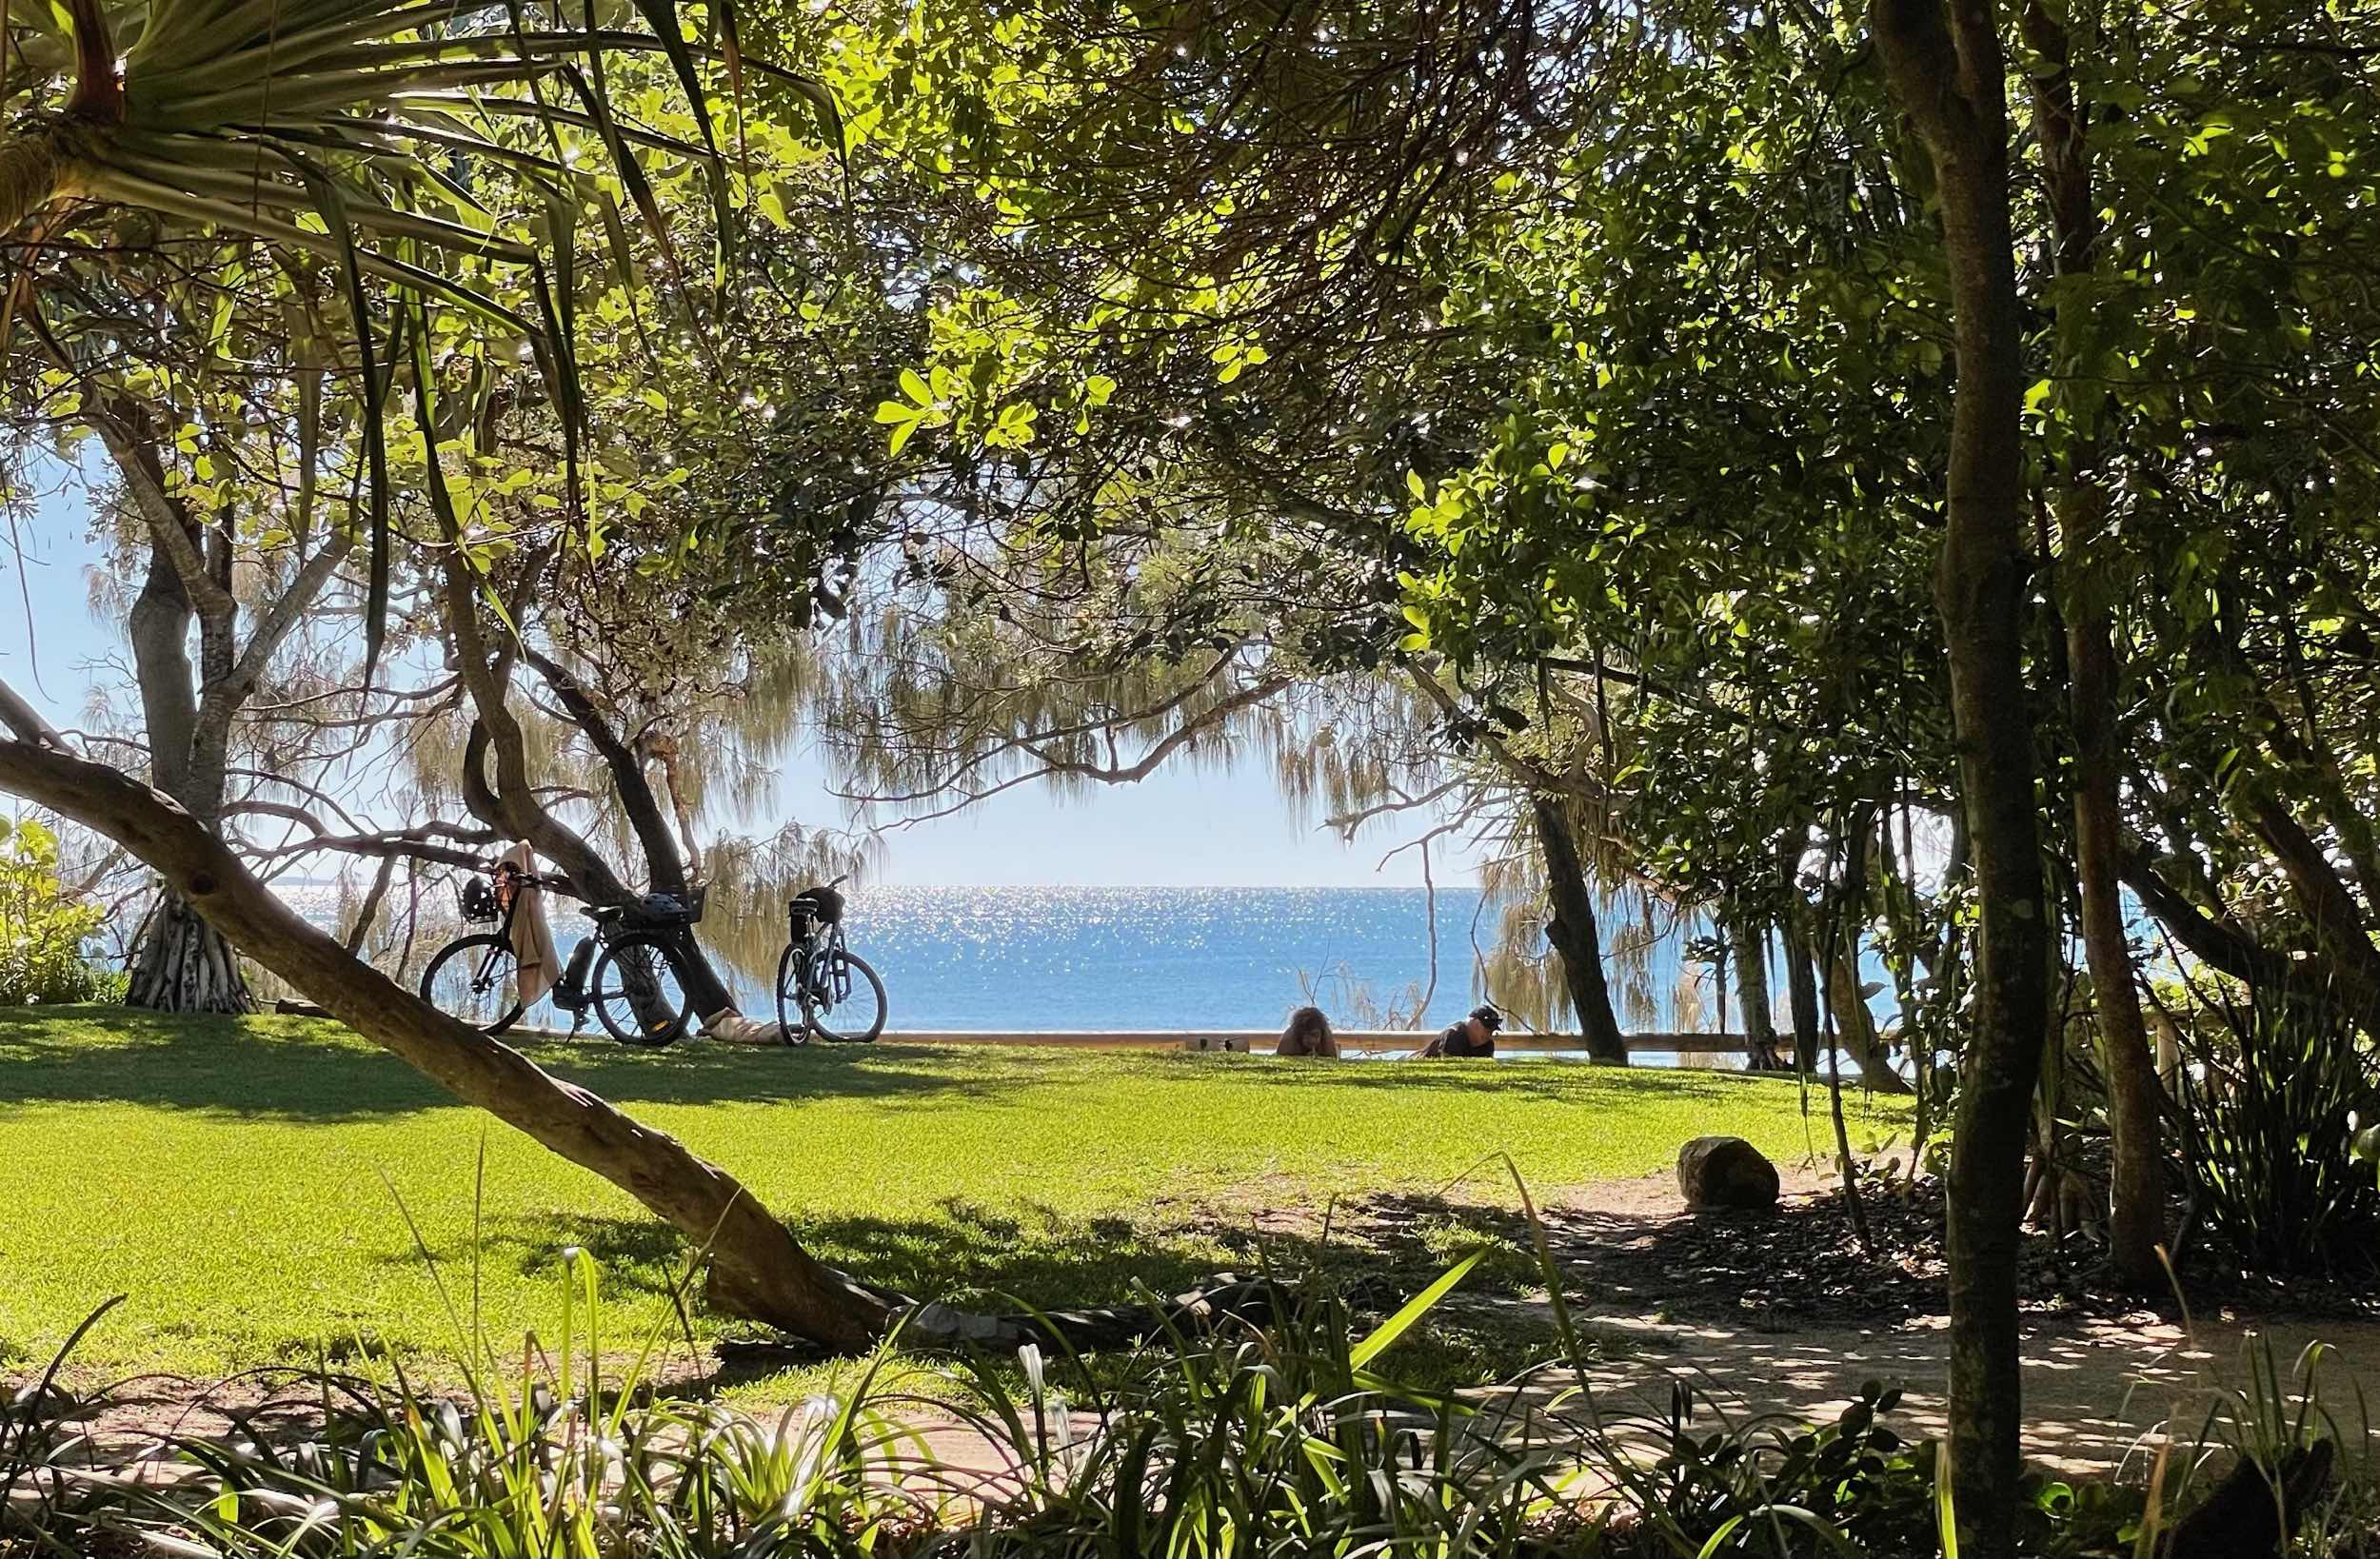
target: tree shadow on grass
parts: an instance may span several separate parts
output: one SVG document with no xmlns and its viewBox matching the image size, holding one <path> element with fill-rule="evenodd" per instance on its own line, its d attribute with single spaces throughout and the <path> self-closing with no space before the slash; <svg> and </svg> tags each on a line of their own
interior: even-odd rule
<svg viewBox="0 0 2380 1559">
<path fill-rule="evenodd" d="M 954 1197 L 941 1204 L 938 1216 L 803 1218 L 793 1231 L 810 1253 L 866 1280 L 921 1298 L 977 1303 L 989 1294 L 998 1308 L 1129 1303 L 1143 1289 L 1176 1293 L 1223 1267 L 1250 1260 L 1254 1243 L 1232 1231 L 1121 1216 L 1069 1216 L 1036 1203 L 998 1211 Z M 493 1220 L 486 1233 L 485 1259 L 532 1279 L 560 1278 L 567 1249 L 583 1249 L 595 1260 L 611 1291 L 663 1295 L 684 1275 L 693 1244 L 670 1225 L 648 1219 L 541 1214 Z M 441 1252 L 441 1263 L 467 1259 L 467 1252 Z"/>
<path fill-rule="evenodd" d="M 0 1115 L 18 1106 L 62 1102 L 144 1104 L 254 1116 L 329 1120 L 364 1118 L 435 1108 L 451 1100 L 435 1083 L 332 1024 L 294 1018 L 169 1016 L 109 1008 L 0 1009 Z"/>
<path fill-rule="evenodd" d="M 1361 1327 L 1369 1327 L 1476 1250 L 1482 1257 L 1399 1350 L 1417 1383 L 1448 1388 L 1487 1384 L 1560 1354 L 1559 1338 L 1538 1303 L 1543 1275 L 1511 1215 L 1501 1210 L 1402 1194 L 1367 1199 L 1357 1213 L 1312 1208 L 1252 1216 L 1207 1210 L 1138 1216 L 1068 1214 L 1034 1201 L 995 1208 L 953 1197 L 929 1214 L 900 1217 L 808 1217 L 793 1230 L 807 1250 L 826 1262 L 919 1301 L 939 1300 L 980 1312 L 1069 1311 L 1132 1305 L 1205 1287 L 1220 1275 L 1269 1273 L 1298 1286 L 1318 1282 L 1349 1297 Z M 607 1304 L 637 1301 L 639 1337 L 609 1328 L 613 1346 L 633 1352 L 644 1328 L 671 1313 L 649 1305 L 684 1290 L 694 1243 L 658 1219 L 543 1214 L 494 1217 L 483 1231 L 476 1256 L 484 1272 L 553 1286 L 568 1281 L 569 1251 L 583 1251 L 595 1262 Z M 672 1389 L 700 1394 L 828 1360 L 823 1350 L 749 1323 L 704 1314 L 699 1282 L 687 1295 L 698 1345 L 683 1370 L 671 1368 Z M 458 1293 L 472 1288 L 473 1247 L 460 1240 L 432 1253 L 447 1285 Z M 679 1321 L 660 1320 L 667 1352 L 682 1352 Z M 379 1257 L 390 1266 L 419 1263 L 418 1252 Z"/>
<path fill-rule="evenodd" d="M 827 1100 L 998 1103 L 1101 1079 L 1212 1082 L 1254 1090 L 1396 1091 L 1440 1109 L 1481 1093 L 1579 1104 L 1642 1092 L 1673 1100 L 1742 1101 L 1745 1088 L 1775 1087 L 1774 1079 L 1720 1072 L 1625 1071 L 1537 1061 L 1483 1068 L 1454 1063 L 1307 1063 L 1268 1057 L 1165 1052 L 1065 1053 L 1026 1048 L 909 1045 L 745 1047 L 694 1040 L 658 1052 L 623 1048 L 605 1041 L 545 1041 L 519 1047 L 539 1065 L 628 1109 L 645 1104 L 797 1104 Z M 395 1057 L 331 1021 L 291 1017 L 195 1017 L 87 1007 L 0 1009 L 0 1115 L 14 1106 L 56 1101 L 145 1104 L 253 1118 L 334 1122 L 387 1117 L 453 1105 L 452 1097 Z"/>
<path fill-rule="evenodd" d="M 454 1097 L 402 1061 L 333 1021 L 293 1017 L 197 1017 L 88 1007 L 0 1009 L 0 1115 L 15 1106 L 59 1102 L 141 1104 L 256 1118 L 335 1122 L 377 1118 L 455 1106 Z M 540 1066 L 626 1108 L 644 1104 L 795 1104 L 830 1099 L 997 1101 L 1058 1080 L 1017 1057 L 981 1057 L 952 1047 L 739 1047 L 696 1040 L 662 1051 L 628 1049 L 605 1041 L 545 1041 L 516 1047 Z"/>
<path fill-rule="evenodd" d="M 1487 1252 L 1468 1287 L 1507 1295 L 1534 1289 L 1540 1276 L 1522 1230 L 1501 1210 L 1410 1195 L 1374 1199 L 1390 1216 L 1309 1210 L 1250 1217 L 1205 1208 L 1159 1215 L 1068 1214 L 1033 1200 L 997 1209 L 956 1197 L 943 1200 L 933 1215 L 805 1217 L 792 1230 L 804 1248 L 831 1265 L 920 1300 L 942 1300 L 979 1309 L 1102 1307 L 1185 1292 L 1222 1273 L 1273 1273 L 1295 1281 L 1319 1276 L 1338 1284 L 1400 1293 L 1415 1291 L 1477 1249 Z M 494 1219 L 485 1233 L 484 1259 L 531 1279 L 562 1278 L 566 1250 L 583 1249 L 595 1260 L 611 1291 L 661 1296 L 683 1278 L 693 1243 L 659 1220 L 541 1214 Z M 468 1261 L 466 1248 L 440 1252 L 442 1266 Z"/>
</svg>

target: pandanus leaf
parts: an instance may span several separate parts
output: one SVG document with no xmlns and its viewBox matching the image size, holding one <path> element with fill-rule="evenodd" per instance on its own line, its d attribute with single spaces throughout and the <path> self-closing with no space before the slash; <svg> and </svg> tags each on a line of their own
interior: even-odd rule
<svg viewBox="0 0 2380 1559">
<path fill-rule="evenodd" d="M 366 650 L 361 685 L 370 688 L 384 645 L 390 575 L 389 521 L 385 411 L 389 378 L 382 373 L 376 352 L 372 315 L 364 283 L 365 270 L 344 198 L 335 180 L 315 165 L 292 158 L 314 198 L 316 207 L 339 244 L 344 287 L 355 329 L 366 410 L 362 427 L 369 471 L 369 542 L 366 625 Z M 387 355 L 392 377 L 402 316 L 391 333 Z"/>
<path fill-rule="evenodd" d="M 843 130 L 835 100 L 815 81 L 745 55 L 731 11 L 710 12 L 722 50 L 691 37 L 677 0 L 631 0 L 645 29 L 600 26 L 590 4 L 583 27 L 529 26 L 518 0 L 4 0 L 10 105 L 41 101 L 71 80 L 87 123 L 53 190 L 28 196 L 28 210 L 63 191 L 148 211 L 224 236 L 336 264 L 361 365 L 369 536 L 366 639 L 368 680 L 384 648 L 390 574 L 386 404 L 407 331 L 426 332 L 430 299 L 457 306 L 530 347 L 561 425 L 574 509 L 583 512 L 580 464 L 585 412 L 572 350 L 579 281 L 574 247 L 580 202 L 597 198 L 615 271 L 632 286 L 635 258 L 618 210 L 596 181 L 572 169 L 567 131 L 591 133 L 661 253 L 677 269 L 676 248 L 640 152 L 692 159 L 710 178 L 723 263 L 732 252 L 735 219 L 705 83 L 706 66 L 722 61 L 741 114 L 747 79 L 780 85 L 811 106 L 840 159 Z M 611 106 L 605 61 L 638 54 L 665 59 L 699 133 L 684 140 L 624 122 Z M 524 231 L 455 168 L 501 168 L 546 212 L 541 232 Z M 528 271 L 535 318 L 506 304 L 483 277 L 490 267 Z M 526 118 L 545 128 L 546 148 L 526 148 L 508 127 Z M 375 287 L 389 292 L 397 312 L 376 326 Z"/>
</svg>

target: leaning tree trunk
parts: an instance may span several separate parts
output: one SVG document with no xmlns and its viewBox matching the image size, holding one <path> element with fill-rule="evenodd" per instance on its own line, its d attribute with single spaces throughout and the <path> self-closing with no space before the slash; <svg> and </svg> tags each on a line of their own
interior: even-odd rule
<svg viewBox="0 0 2380 1559">
<path fill-rule="evenodd" d="M 550 1149 L 623 1188 L 709 1254 L 711 1299 L 726 1310 L 843 1351 L 867 1347 L 891 1324 L 894 1302 L 821 1265 L 739 1182 L 668 1135 L 642 1126 L 595 1095 L 547 1075 L 517 1052 L 437 1012 L 307 924 L 247 871 L 228 847 L 169 798 L 109 767 L 33 741 L 0 741 L 0 785 L 116 840 L 166 878 L 175 892 L 276 975 L 469 1104 L 485 1109 Z"/>
<path fill-rule="evenodd" d="M 483 819 L 526 839 L 600 902 L 626 904 L 628 889 L 587 841 L 555 819 L 536 799 L 529 785 L 521 731 L 505 704 L 508 670 L 500 676 L 490 666 L 477 618 L 478 595 L 460 561 L 450 561 L 446 573 L 449 628 L 466 661 L 466 679 L 481 719 L 466 760 L 466 799 Z M 690 889 L 684 862 L 638 757 L 614 729 L 612 721 L 566 667 L 520 639 L 509 646 L 539 672 L 603 760 L 645 858 L 648 885 L 655 892 L 684 896 Z M 741 1042 L 771 1042 L 784 1037 L 775 1022 L 745 1018 L 698 937 L 690 933 L 681 970 L 688 997 L 706 1035 Z M 482 756 L 490 750 L 496 757 L 499 781 L 486 784 Z"/>
<path fill-rule="evenodd" d="M 1627 1066 L 1630 1054 L 1612 1007 L 1608 983 L 1603 973 L 1598 926 L 1591 890 L 1580 862 L 1570 822 L 1559 798 L 1537 794 L 1531 800 L 1543 855 L 1549 894 L 1554 912 L 1545 931 L 1562 962 L 1568 990 L 1579 1023 L 1583 1045 L 1593 1060 Z"/>
<path fill-rule="evenodd" d="M 1890 1048 L 1880 1034 L 1857 975 L 1857 938 L 1855 933 L 1843 938 L 1847 948 L 1836 953 L 1829 972 L 1828 999 L 1833 1012 L 1837 1041 L 1860 1068 L 1863 1084 L 1874 1092 L 1902 1095 L 1913 1091 L 1893 1062 Z"/>
</svg>

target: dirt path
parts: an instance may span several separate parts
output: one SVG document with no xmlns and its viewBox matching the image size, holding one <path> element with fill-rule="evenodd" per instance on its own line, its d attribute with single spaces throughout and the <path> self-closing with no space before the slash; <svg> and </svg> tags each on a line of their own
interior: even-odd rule
<svg viewBox="0 0 2380 1559">
<path fill-rule="evenodd" d="M 1946 1321 L 1940 1314 L 1908 1315 L 1865 1326 L 1797 1324 L 1762 1311 L 1742 1321 L 1709 1314 L 1648 1318 L 1650 1282 L 1623 1282 L 1624 1294 L 1596 1292 L 1613 1272 L 1637 1280 L 1665 1245 L 1687 1246 L 1707 1262 L 1714 1235 L 1684 1209 L 1673 1178 L 1666 1175 L 1585 1188 L 1560 1199 L 1549 1214 L 1559 1260 L 1586 1285 L 1579 1310 L 1596 1331 L 1638 1350 L 1597 1372 L 1597 1386 L 1631 1409 L 1663 1406 L 1676 1380 L 1687 1380 L 1729 1415 L 1782 1413 L 1799 1420 L 1820 1420 L 1850 1405 L 1870 1379 L 1901 1384 L 1905 1393 L 1895 1420 L 1910 1436 L 1943 1433 L 1948 1351 Z M 2197 1316 L 2187 1331 L 2178 1321 L 2144 1311 L 2123 1315 L 2034 1318 L 2024 1332 L 2024 1383 L 2029 1455 L 2045 1467 L 2071 1473 L 2113 1470 L 2165 1425 L 2181 1450 L 2196 1442 L 2225 1391 L 2248 1384 L 2251 1356 L 2268 1347 L 2285 1380 L 2309 1343 L 2326 1345 L 2317 1378 L 2319 1395 L 2344 1435 L 2376 1434 L 2358 1401 L 2359 1390 L 2380 1419 L 2380 1324 L 2361 1319 L 2255 1318 L 2227 1313 Z M 1815 1175 L 1788 1172 L 1786 1217 L 1806 1210 L 1819 1188 Z M 1682 1259 L 1667 1274 L 1679 1288 L 1692 1288 L 1696 1275 Z M 1766 1237 L 1763 1224 L 1745 1222 L 1747 1238 Z"/>
</svg>

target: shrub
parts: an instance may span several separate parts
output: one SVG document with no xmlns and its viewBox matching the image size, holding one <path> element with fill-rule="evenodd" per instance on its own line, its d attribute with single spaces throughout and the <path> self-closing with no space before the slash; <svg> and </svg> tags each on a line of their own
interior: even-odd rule
<svg viewBox="0 0 2380 1559">
<path fill-rule="evenodd" d="M 87 945 L 101 931 L 105 915 L 97 904 L 72 901 L 64 895 L 57 874 L 58 850 L 55 835 L 36 821 L 0 819 L 0 1006 L 95 1000 L 108 996 L 119 978 L 93 963 L 87 956 Z"/>
<path fill-rule="evenodd" d="M 2351 1021 L 2319 991 L 2266 988 L 2236 1001 L 2217 993 L 2208 1002 L 2217 1033 L 2197 1045 L 2198 1073 L 2184 1091 L 2185 1141 L 2199 1219 L 2246 1268 L 2277 1272 L 2327 1271 L 2342 1265 L 2371 1266 L 2380 1248 L 2380 1182 L 2356 1157 L 2357 1122 L 2380 1119 L 2380 1064 Z"/>
</svg>

